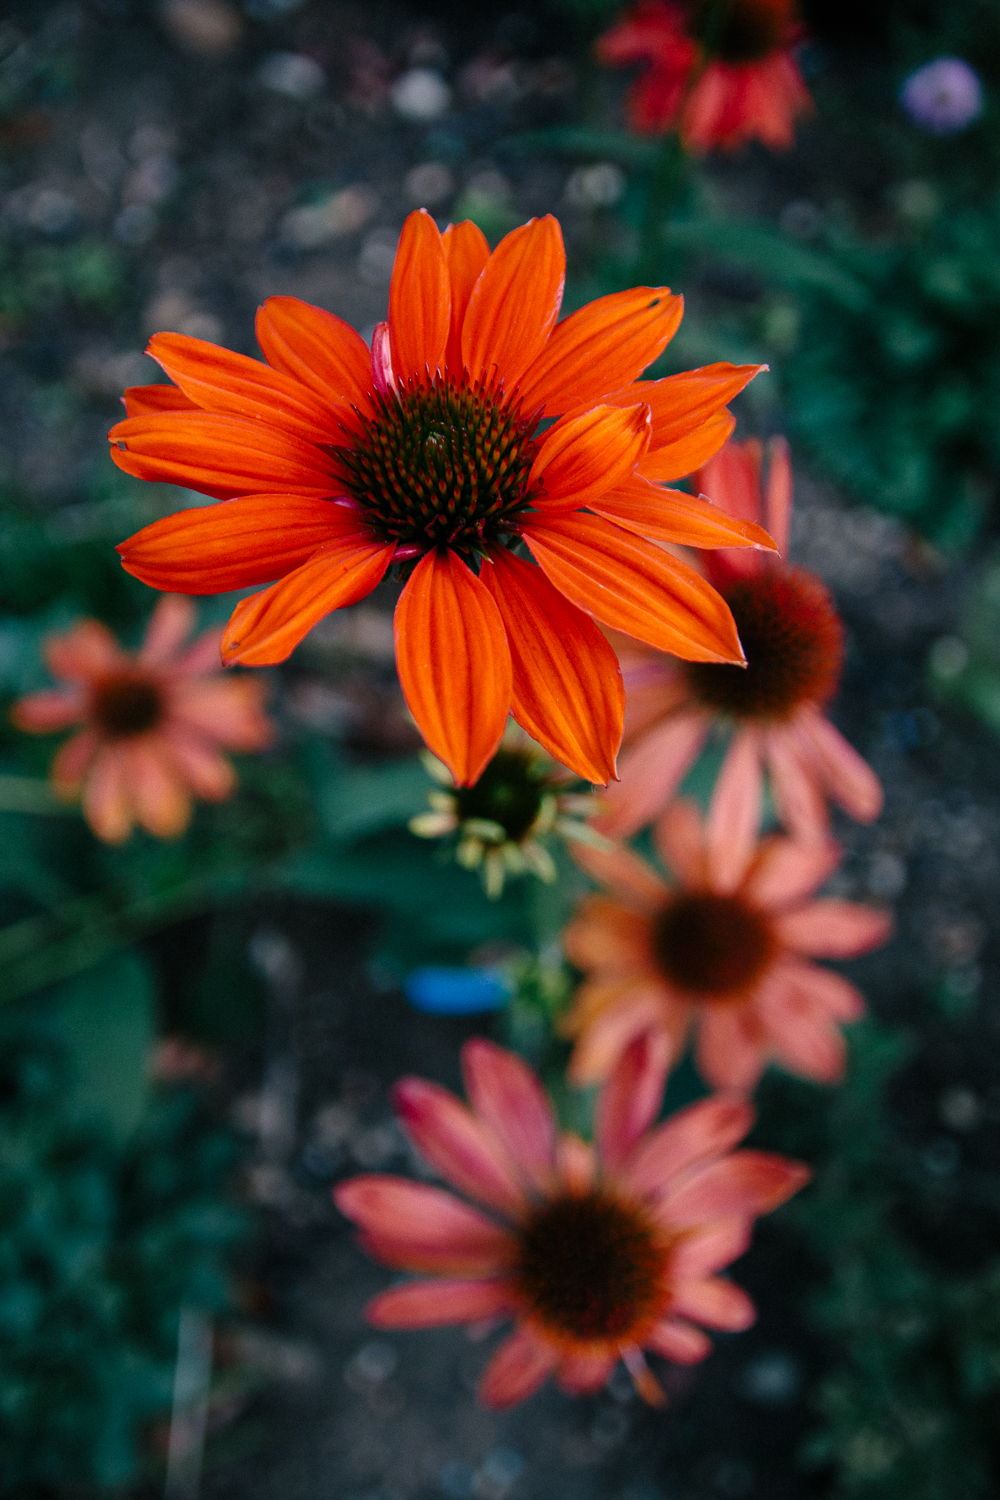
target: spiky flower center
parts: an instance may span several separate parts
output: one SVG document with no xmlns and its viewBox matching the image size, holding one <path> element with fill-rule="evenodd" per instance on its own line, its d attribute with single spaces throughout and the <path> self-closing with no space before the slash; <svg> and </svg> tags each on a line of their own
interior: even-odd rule
<svg viewBox="0 0 1000 1500">
<path fill-rule="evenodd" d="M 766 917 L 736 896 L 707 893 L 684 893 L 673 898 L 658 917 L 653 932 L 654 953 L 665 977 L 677 988 L 705 1001 L 723 1002 L 738 998 L 758 979 L 774 955 L 775 941 Z"/>
<path fill-rule="evenodd" d="M 165 708 L 162 690 L 155 680 L 140 672 L 121 671 L 106 677 L 95 686 L 92 695 L 92 715 L 102 733 L 110 739 L 123 739 L 150 731 L 161 721 Z"/>
<path fill-rule="evenodd" d="M 711 54 L 732 65 L 748 64 L 759 61 L 781 45 L 791 18 L 791 7 L 786 0 L 690 0 L 691 28 L 695 37 Z"/>
<path fill-rule="evenodd" d="M 490 761 L 477 782 L 472 786 L 457 789 L 455 793 L 456 814 L 461 822 L 470 819 L 489 820 L 501 826 L 511 842 L 518 842 L 527 835 L 538 818 L 546 789 L 544 776 L 539 775 L 536 759 L 530 751 L 501 748 Z"/>
<path fill-rule="evenodd" d="M 639 1205 L 627 1202 L 599 1188 L 583 1196 L 564 1194 L 537 1207 L 521 1229 L 515 1274 L 518 1288 L 538 1320 L 554 1333 L 582 1340 L 626 1338 L 654 1319 L 666 1299 L 665 1273 L 670 1248 Z"/>
<path fill-rule="evenodd" d="M 475 554 L 511 530 L 529 502 L 528 476 L 538 448 L 531 438 L 538 416 L 522 416 L 519 403 L 504 398 L 502 386 L 492 381 L 471 382 L 466 372 L 460 377 L 450 374 L 427 383 L 411 379 L 398 394 L 372 395 L 375 417 L 360 417 L 360 431 L 349 446 L 336 450 L 347 477 L 347 488 L 377 536 L 426 549 L 445 545 Z"/>
<path fill-rule="evenodd" d="M 747 661 L 746 668 L 697 663 L 685 667 L 693 693 L 705 707 L 743 719 L 782 721 L 806 703 L 824 703 L 837 689 L 843 660 L 843 628 L 830 594 L 817 577 L 806 570 L 779 565 L 721 590 L 733 614 Z"/>
</svg>

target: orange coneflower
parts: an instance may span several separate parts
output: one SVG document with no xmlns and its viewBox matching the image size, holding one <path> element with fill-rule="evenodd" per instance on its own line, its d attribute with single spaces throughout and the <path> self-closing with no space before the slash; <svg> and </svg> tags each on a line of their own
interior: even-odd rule
<svg viewBox="0 0 1000 1500">
<path fill-rule="evenodd" d="M 498 746 L 509 711 L 551 754 L 594 783 L 613 776 L 621 726 L 622 692 L 615 655 L 590 616 L 664 651 L 697 661 L 743 661 L 729 609 L 705 580 L 655 542 L 710 546 L 771 546 L 767 533 L 659 484 L 688 474 L 718 449 L 733 427 L 726 405 L 760 367 L 716 365 L 650 383 L 637 378 L 670 340 L 682 316 L 682 300 L 664 288 L 639 288 L 599 299 L 557 325 L 566 263 L 559 225 L 550 215 L 515 230 L 491 254 L 480 230 L 466 221 L 443 234 L 422 209 L 404 223 L 390 288 L 388 322 L 376 328 L 370 351 L 355 330 L 331 314 L 289 297 L 272 298 L 258 311 L 257 334 L 267 365 L 180 334 L 158 334 L 148 348 L 177 386 L 135 388 L 125 396 L 129 417 L 111 431 L 113 459 L 138 477 L 182 484 L 229 502 L 168 516 L 120 547 L 127 570 L 158 588 L 209 594 L 282 579 L 237 606 L 222 642 L 225 661 L 259 665 L 281 661 L 324 614 L 366 596 L 394 562 L 409 576 L 395 614 L 397 664 L 406 700 L 428 744 L 461 784 L 473 783 Z"/>
<path fill-rule="evenodd" d="M 715 1274 L 747 1249 L 754 1219 L 789 1199 L 810 1177 L 804 1165 L 767 1152 L 734 1150 L 753 1124 L 753 1110 L 745 1100 L 717 1095 L 681 1110 L 654 1130 L 665 1079 L 665 1051 L 654 1036 L 642 1036 L 627 1049 L 597 1103 L 594 1146 L 560 1130 L 537 1076 L 515 1055 L 478 1038 L 462 1047 L 462 1066 L 471 1109 L 437 1084 L 404 1078 L 393 1091 L 400 1120 L 420 1154 L 451 1185 L 485 1208 L 486 1213 L 438 1187 L 384 1175 L 360 1176 L 339 1186 L 333 1195 L 342 1212 L 361 1228 L 361 1246 L 383 1263 L 427 1277 L 384 1291 L 367 1307 L 368 1320 L 381 1328 L 417 1328 L 515 1318 L 515 1330 L 493 1356 L 480 1383 L 479 1396 L 488 1406 L 507 1407 L 532 1395 L 551 1373 L 566 1393 L 583 1396 L 599 1391 L 622 1359 L 642 1396 L 655 1405 L 664 1401 L 660 1386 L 644 1360 L 644 1348 L 680 1364 L 698 1363 L 712 1348 L 700 1325 L 735 1333 L 754 1322 L 755 1308 L 742 1288 Z"/>
<path fill-rule="evenodd" d="M 816 574 L 777 558 L 723 551 L 704 554 L 705 572 L 732 608 L 747 658 L 746 669 L 694 664 L 681 666 L 661 655 L 623 641 L 621 655 L 626 684 L 626 751 L 622 758 L 620 782 L 609 789 L 597 827 L 611 835 L 629 837 L 667 804 L 716 723 L 731 725 L 733 734 L 719 785 L 746 776 L 758 795 L 766 768 L 779 820 L 795 834 L 807 838 L 823 837 L 828 827 L 828 798 L 860 822 L 873 821 L 882 809 L 882 789 L 876 774 L 826 717 L 824 709 L 839 685 L 843 654 L 843 629 L 832 597 Z M 765 519 L 783 555 L 787 549 L 792 497 L 792 477 L 787 444 L 778 438 L 771 442 L 766 490 L 762 483 L 763 450 L 758 442 L 730 443 L 698 473 L 697 482 L 727 514 L 746 520 Z"/>
<path fill-rule="evenodd" d="M 786 149 L 792 144 L 795 118 L 811 108 L 811 99 L 789 49 L 801 38 L 794 0 L 687 0 L 686 5 L 669 0 L 641 0 L 597 43 L 600 60 L 611 65 L 645 62 L 651 64 L 629 93 L 627 108 L 630 126 L 640 133 L 659 134 L 678 125 L 685 145 L 696 151 L 737 147 L 754 138 L 773 149 Z"/>
<path fill-rule="evenodd" d="M 167 595 L 153 611 L 142 647 L 135 657 L 122 651 L 111 632 L 97 620 L 86 620 L 46 643 L 45 652 L 51 674 L 65 685 L 34 693 L 16 702 L 10 714 L 18 729 L 47 734 L 80 724 L 80 730 L 57 751 L 51 774 L 57 794 L 72 798 L 82 791 L 84 815 L 98 837 L 110 843 L 124 842 L 136 824 L 161 838 L 176 837 L 188 826 L 192 794 L 209 801 L 224 800 L 236 786 L 234 772 L 220 750 L 255 751 L 267 746 L 273 730 L 262 710 L 263 684 L 242 676 L 225 676 L 218 670 L 220 630 L 210 630 L 184 649 L 196 616 L 191 600 Z"/>
</svg>

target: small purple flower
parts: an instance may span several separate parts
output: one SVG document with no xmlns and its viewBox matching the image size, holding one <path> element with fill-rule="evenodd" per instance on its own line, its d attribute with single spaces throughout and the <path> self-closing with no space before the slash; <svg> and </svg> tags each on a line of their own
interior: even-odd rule
<svg viewBox="0 0 1000 1500">
<path fill-rule="evenodd" d="M 978 74 L 962 59 L 945 57 L 927 64 L 910 75 L 903 84 L 900 94 L 900 101 L 905 111 L 915 123 L 934 133 L 943 135 L 961 131 L 979 116 L 983 107 L 983 90 Z"/>
</svg>

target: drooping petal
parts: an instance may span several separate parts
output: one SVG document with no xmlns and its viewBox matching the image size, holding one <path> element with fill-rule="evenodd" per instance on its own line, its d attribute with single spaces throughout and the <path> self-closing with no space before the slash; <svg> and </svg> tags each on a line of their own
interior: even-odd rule
<svg viewBox="0 0 1000 1500">
<path fill-rule="evenodd" d="M 440 1188 L 380 1174 L 364 1174 L 336 1186 L 332 1194 L 337 1207 L 363 1231 L 394 1248 L 393 1265 L 427 1265 L 446 1273 L 449 1269 L 470 1274 L 495 1272 L 511 1261 L 512 1241 L 509 1234 L 485 1215 Z"/>
<path fill-rule="evenodd" d="M 762 989 L 757 1008 L 767 1029 L 775 1055 L 788 1070 L 822 1083 L 832 1084 L 841 1081 L 846 1063 L 846 1045 L 842 1034 L 821 1002 L 813 996 L 806 982 L 798 985 L 779 970 Z"/>
<path fill-rule="evenodd" d="M 695 497 L 676 490 L 665 489 L 641 477 L 646 461 L 642 461 L 639 472 L 628 481 L 587 502 L 590 508 L 621 527 L 652 539 L 702 548 L 750 547 L 771 552 L 775 549 L 767 532 L 755 524 L 730 517 L 703 496 Z"/>
<path fill-rule="evenodd" d="M 365 532 L 355 513 L 326 499 L 290 494 L 247 495 L 224 504 L 193 507 L 155 521 L 118 546 L 126 571 L 154 587 L 192 594 L 214 594 L 271 582 L 304 565 L 318 549 L 341 538 Z"/>
<path fill-rule="evenodd" d="M 419 1329 L 458 1323 L 472 1323 L 501 1316 L 514 1310 L 519 1302 L 510 1279 L 470 1280 L 442 1279 L 434 1281 L 420 1281 L 387 1290 L 374 1298 L 365 1309 L 366 1320 L 376 1327 L 390 1329 Z"/>
<path fill-rule="evenodd" d="M 745 1253 L 751 1241 L 752 1221 L 748 1217 L 738 1216 L 713 1221 L 685 1235 L 674 1248 L 671 1258 L 671 1270 L 677 1283 L 690 1279 L 700 1279 L 730 1265 Z"/>
<path fill-rule="evenodd" d="M 789 959 L 781 962 L 776 968 L 784 983 L 796 987 L 813 1005 L 821 1007 L 838 1022 L 850 1023 L 860 1018 L 866 1010 L 864 998 L 854 985 L 837 972 L 812 964 Z"/>
<path fill-rule="evenodd" d="M 481 229 L 470 219 L 448 226 L 442 237 L 451 289 L 451 320 L 446 356 L 447 367 L 451 372 L 460 373 L 463 367 L 461 336 L 465 316 L 474 287 L 490 256 L 489 245 Z"/>
<path fill-rule="evenodd" d="M 192 810 L 191 799 L 183 776 L 168 747 L 159 736 L 151 734 L 125 743 L 127 787 L 136 822 L 156 837 L 164 839 L 176 838 L 184 831 L 190 820 Z"/>
<path fill-rule="evenodd" d="M 398 380 L 405 381 L 410 377 L 425 378 L 444 368 L 451 317 L 451 293 L 447 261 L 440 231 L 426 210 L 418 208 L 407 217 L 401 233 L 394 263 L 389 293 L 389 323 L 393 369 Z"/>
<path fill-rule="evenodd" d="M 737 731 L 729 748 L 712 794 L 706 825 L 706 841 L 711 884 L 714 889 L 724 894 L 731 894 L 741 883 L 755 851 L 762 810 L 763 774 L 759 741 L 755 728 L 749 726 Z"/>
<path fill-rule="evenodd" d="M 305 385 L 325 404 L 357 406 L 365 413 L 369 412 L 370 358 L 367 346 L 355 329 L 335 315 L 294 297 L 276 296 L 270 298 L 258 309 L 255 328 L 257 339 L 267 361 L 275 369 Z"/>
<path fill-rule="evenodd" d="M 768 471 L 764 508 L 767 526 L 781 555 L 787 557 L 792 505 L 792 473 L 789 446 L 784 437 L 773 437 L 768 448 Z"/>
<path fill-rule="evenodd" d="M 829 898 L 824 898 L 774 918 L 774 933 L 784 945 L 809 956 L 833 958 L 850 958 L 886 943 L 892 932 L 892 918 L 890 913 L 858 903 Z"/>
<path fill-rule="evenodd" d="M 84 693 L 80 690 L 45 689 L 28 695 L 14 704 L 10 711 L 10 718 L 15 727 L 24 732 L 44 734 L 62 730 L 79 721 L 85 712 L 86 701 Z"/>
<path fill-rule="evenodd" d="M 881 783 L 873 770 L 832 724 L 817 710 L 803 710 L 795 725 L 814 751 L 814 759 L 821 768 L 832 797 L 852 817 L 861 822 L 873 822 L 880 814 L 884 799 Z"/>
<path fill-rule="evenodd" d="M 127 417 L 133 417 L 161 412 L 196 409 L 196 405 L 175 386 L 168 382 L 150 385 L 125 388 L 123 399 Z"/>
<path fill-rule="evenodd" d="M 756 1308 L 745 1291 L 730 1281 L 715 1276 L 702 1280 L 685 1282 L 678 1286 L 674 1296 L 672 1310 L 682 1316 L 714 1329 L 736 1332 L 747 1330 L 756 1320 Z"/>
<path fill-rule="evenodd" d="M 502 738 L 512 696 L 512 663 L 501 615 L 489 590 L 453 551 L 429 552 L 417 565 L 396 606 L 394 624 L 397 664 L 403 694 L 429 748 L 447 765 L 458 786 L 474 784 Z"/>
<path fill-rule="evenodd" d="M 700 1362 L 712 1352 L 712 1343 L 701 1330 L 690 1324 L 677 1319 L 670 1318 L 657 1323 L 644 1340 L 647 1347 L 676 1363 L 684 1365 Z"/>
<path fill-rule="evenodd" d="M 683 797 L 672 802 L 654 826 L 654 841 L 661 858 L 685 887 L 703 888 L 708 882 L 708 865 L 704 822 L 697 805 Z"/>
<path fill-rule="evenodd" d="M 577 416 L 562 418 L 546 432 L 529 476 L 529 488 L 542 487 L 542 496 L 533 501 L 534 509 L 544 516 L 573 511 L 589 505 L 608 489 L 623 483 L 631 476 L 649 441 L 649 416 L 646 407 L 596 406 Z"/>
<path fill-rule="evenodd" d="M 124 842 L 131 833 L 135 820 L 133 814 L 127 779 L 127 757 L 121 745 L 102 745 L 95 756 L 83 790 L 83 809 L 86 820 L 97 836 L 106 842 L 116 844 Z"/>
<path fill-rule="evenodd" d="M 138 660 L 146 666 L 161 666 L 170 661 L 193 630 L 197 617 L 197 611 L 191 600 L 176 594 L 168 594 L 159 600 L 148 623 L 145 636 Z"/>
<path fill-rule="evenodd" d="M 200 738 L 185 732 L 177 726 L 167 726 L 158 732 L 163 746 L 186 785 L 199 797 L 208 801 L 223 801 L 232 793 L 236 784 L 235 774 L 229 762 L 212 746 Z"/>
<path fill-rule="evenodd" d="M 639 472 L 648 481 L 667 483 L 683 478 L 693 473 L 717 453 L 730 438 L 735 428 L 735 418 L 728 410 L 724 409 L 708 418 L 689 434 L 658 447 L 652 446 L 641 462 Z"/>
<path fill-rule="evenodd" d="M 491 1130 L 449 1091 L 427 1080 L 411 1077 L 399 1081 L 392 1090 L 393 1103 L 402 1125 L 419 1152 L 440 1175 L 471 1197 L 495 1209 L 516 1216 L 526 1205 L 524 1190 L 509 1159 Z"/>
<path fill-rule="evenodd" d="M 665 1034 L 660 1030 L 646 1032 L 634 1039 L 625 1050 L 599 1097 L 595 1119 L 595 1139 L 600 1159 L 606 1171 L 613 1173 L 620 1168 L 657 1115 L 662 1101 L 670 1051 Z"/>
<path fill-rule="evenodd" d="M 749 1092 L 755 1087 L 766 1067 L 770 1054 L 769 1036 L 754 1008 L 748 1004 L 731 1004 L 704 1008 L 696 1044 L 696 1059 L 699 1072 L 708 1084 L 715 1089 Z"/>
<path fill-rule="evenodd" d="M 602 798 L 603 806 L 593 825 L 608 837 L 629 838 L 650 820 L 668 803 L 700 751 L 711 725 L 711 716 L 706 712 L 695 710 L 675 713 L 653 728 L 623 754 L 619 767 L 619 782 L 610 786 Z"/>
<path fill-rule="evenodd" d="M 656 360 L 679 327 L 683 314 L 683 297 L 671 295 L 669 288 L 638 287 L 599 298 L 575 312 L 558 324 L 524 381 L 521 391 L 526 410 L 542 404 L 550 415 L 593 405 L 637 379 L 639 373 Z"/>
<path fill-rule="evenodd" d="M 565 282 L 565 254 L 560 226 L 550 214 L 511 231 L 497 246 L 479 277 L 470 298 L 462 332 L 462 359 L 473 381 L 495 373 L 510 394 L 543 350 L 558 316 Z"/>
<path fill-rule="evenodd" d="M 717 1095 L 680 1109 L 638 1145 L 623 1174 L 623 1180 L 632 1191 L 649 1196 L 661 1195 L 676 1178 L 687 1172 L 699 1162 L 722 1156 L 746 1136 L 754 1123 L 754 1109 L 748 1101 L 740 1097 Z"/>
<path fill-rule="evenodd" d="M 579 512 L 566 516 L 531 518 L 522 525 L 523 535 L 552 582 L 574 603 L 606 624 L 652 646 L 689 660 L 742 664 L 744 660 L 732 616 L 722 597 L 691 569 L 655 545 L 614 526 L 600 517 Z"/>
<path fill-rule="evenodd" d="M 269 665 L 285 660 L 311 628 L 334 609 L 355 603 L 367 596 L 381 580 L 392 557 L 395 544 L 381 545 L 365 533 L 355 533 L 317 550 L 308 561 L 267 590 L 241 601 L 230 619 L 221 646 L 223 662 L 229 665 L 240 663 L 249 666 Z"/>
<path fill-rule="evenodd" d="M 497 604 L 506 633 L 512 664 L 512 711 L 519 724 L 561 762 L 594 784 L 604 784 L 615 775 L 616 756 L 622 733 L 624 690 L 615 654 L 595 623 L 554 587 L 540 569 L 498 547 L 480 576 Z"/>
<path fill-rule="evenodd" d="M 811 1174 L 805 1165 L 771 1153 L 741 1149 L 693 1173 L 660 1199 L 657 1213 L 662 1222 L 678 1229 L 713 1219 L 744 1215 L 754 1217 L 771 1211 L 787 1200 L 807 1182 Z"/>
<path fill-rule="evenodd" d="M 764 909 L 775 909 L 796 904 L 824 883 L 836 870 L 842 857 L 842 850 L 837 842 L 828 838 L 806 842 L 778 836 L 763 840 L 744 884 L 744 893 L 754 904 Z"/>
<path fill-rule="evenodd" d="M 478 1388 L 478 1396 L 483 1404 L 494 1409 L 502 1409 L 513 1405 L 533 1394 L 543 1383 L 558 1363 L 558 1353 L 553 1347 L 542 1341 L 528 1326 L 520 1325 L 493 1356 L 485 1370 Z"/>
<path fill-rule="evenodd" d="M 196 411 L 155 414 L 127 419 L 110 429 L 111 456 L 117 466 L 135 477 L 183 486 L 220 499 L 266 492 L 307 494 L 322 497 L 338 492 L 330 459 L 312 444 L 269 423 L 217 412 Z"/>
<path fill-rule="evenodd" d="M 829 816 L 821 780 L 806 763 L 808 750 L 805 756 L 787 724 L 778 726 L 766 732 L 764 744 L 770 788 L 780 822 L 796 839 L 806 843 L 822 844 L 829 836 Z"/>
<path fill-rule="evenodd" d="M 574 1351 L 563 1356 L 559 1364 L 556 1378 L 560 1389 L 568 1394 L 582 1396 L 596 1394 L 605 1386 L 617 1362 L 617 1355 L 602 1349 Z"/>
<path fill-rule="evenodd" d="M 581 843 L 573 848 L 574 859 L 593 879 L 609 889 L 629 906 L 647 915 L 653 915 L 661 910 L 669 897 L 670 891 L 664 880 L 634 851 L 621 846 L 603 849 Z"/>
<path fill-rule="evenodd" d="M 473 1109 L 499 1139 L 516 1165 L 535 1186 L 544 1187 L 552 1180 L 556 1135 L 556 1124 L 547 1095 L 533 1069 L 513 1053 L 482 1038 L 474 1038 L 462 1047 L 462 1069 L 467 1096 Z"/>
</svg>

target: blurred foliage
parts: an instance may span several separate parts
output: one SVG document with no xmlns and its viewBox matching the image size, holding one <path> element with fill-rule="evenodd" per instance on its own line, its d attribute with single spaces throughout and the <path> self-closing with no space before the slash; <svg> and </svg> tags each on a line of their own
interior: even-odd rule
<svg viewBox="0 0 1000 1500">
<path fill-rule="evenodd" d="M 1000 735 L 1000 557 L 994 551 L 986 560 L 968 593 L 958 634 L 939 638 L 931 648 L 929 663 L 930 687 L 940 702 L 960 705 L 973 714 L 996 734 Z"/>
</svg>

